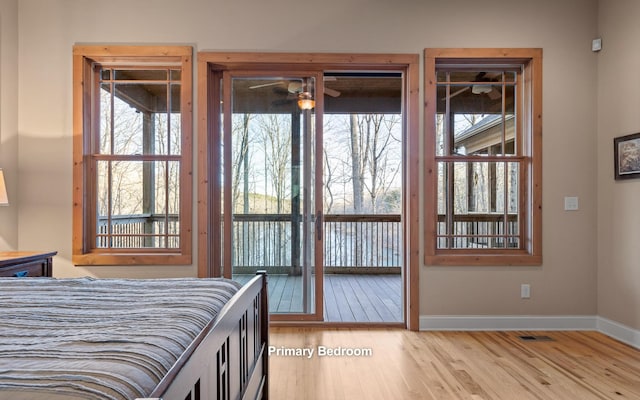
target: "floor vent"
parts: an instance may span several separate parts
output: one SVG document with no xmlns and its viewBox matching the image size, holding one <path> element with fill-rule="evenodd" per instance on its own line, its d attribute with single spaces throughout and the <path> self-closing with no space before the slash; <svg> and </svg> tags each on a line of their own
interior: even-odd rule
<svg viewBox="0 0 640 400">
<path fill-rule="evenodd" d="M 539 336 L 527 335 L 519 336 L 519 338 L 523 341 L 529 342 L 534 341 L 553 341 L 555 340 L 548 336 Z"/>
</svg>

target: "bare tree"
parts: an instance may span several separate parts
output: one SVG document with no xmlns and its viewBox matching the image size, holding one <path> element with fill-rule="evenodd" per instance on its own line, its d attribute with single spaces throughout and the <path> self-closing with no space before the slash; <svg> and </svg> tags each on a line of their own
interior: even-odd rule
<svg viewBox="0 0 640 400">
<path fill-rule="evenodd" d="M 257 121 L 264 153 L 265 171 L 265 191 L 270 185 L 275 195 L 276 207 L 275 214 L 290 212 L 291 207 L 285 200 L 290 189 L 291 147 L 292 140 L 290 130 L 291 124 L 290 117 L 286 115 L 270 114 L 258 116 Z M 274 262 L 278 265 L 286 265 L 291 262 L 288 258 L 288 253 L 285 249 L 290 229 L 281 224 L 276 224 L 273 234 L 277 238 L 276 243 L 282 244 L 273 250 Z"/>
<path fill-rule="evenodd" d="M 264 151 L 266 171 L 276 198 L 276 213 L 280 214 L 288 211 L 285 202 L 289 187 L 289 170 L 291 162 L 291 136 L 289 132 L 290 122 L 286 116 L 274 114 L 261 115 L 258 120 L 259 130 L 262 134 L 262 142 Z"/>
<path fill-rule="evenodd" d="M 378 203 L 379 197 L 385 195 L 398 175 L 401 168 L 401 160 L 396 156 L 395 160 L 391 159 L 392 150 L 400 151 L 397 145 L 401 142 L 392 135 L 395 129 L 400 123 L 400 118 L 396 115 L 370 114 L 365 117 L 367 129 L 369 132 L 367 135 L 369 143 L 368 148 L 371 154 L 367 157 L 368 165 L 369 179 L 364 182 L 371 201 L 371 212 L 377 213 L 379 204 Z"/>
<path fill-rule="evenodd" d="M 353 204 L 353 197 L 347 187 L 352 187 L 352 162 L 350 156 L 351 139 L 349 117 L 342 115 L 329 114 L 325 116 L 324 122 L 323 155 L 323 167 L 324 171 L 323 178 L 325 213 L 329 214 L 337 209 L 341 209 L 346 212 L 347 205 Z"/>
<path fill-rule="evenodd" d="M 234 114 L 234 120 L 232 132 L 232 143 L 233 149 L 232 164 L 232 195 L 234 208 L 240 204 L 239 199 L 240 192 L 239 188 L 240 182 L 244 183 L 242 192 L 243 196 L 243 211 L 245 214 L 249 212 L 249 180 L 250 170 L 249 143 L 249 124 L 252 119 L 252 114 Z"/>
<path fill-rule="evenodd" d="M 140 182 L 142 182 L 142 169 L 130 161 L 106 161 L 98 164 L 99 172 L 99 188 L 98 195 L 99 215 L 124 215 L 142 213 L 143 194 Z M 103 91 L 101 98 L 101 128 L 99 144 L 101 154 L 143 154 L 142 133 L 143 118 L 141 114 L 124 102 L 115 97 L 111 103 L 112 97 L 109 92 Z"/>
<path fill-rule="evenodd" d="M 364 173 L 367 162 L 367 158 L 369 154 L 368 148 L 369 142 L 365 135 L 369 132 L 367 130 L 363 131 L 362 121 L 357 114 L 350 114 L 350 142 L 352 174 L 351 173 L 353 196 L 353 203 L 354 213 L 361 213 L 363 208 L 364 186 Z"/>
<path fill-rule="evenodd" d="M 400 146 L 401 140 L 393 134 L 400 129 L 400 117 L 396 115 L 374 114 L 352 114 L 349 121 L 350 129 L 350 136 L 351 176 L 353 195 L 353 206 L 355 214 L 367 211 L 375 213 L 379 207 L 378 203 L 380 196 L 384 196 L 395 182 L 401 168 Z M 365 208 L 365 190 L 368 197 L 369 206 Z"/>
<path fill-rule="evenodd" d="M 323 164 L 324 172 L 323 176 L 324 194 L 324 205 L 325 213 L 330 214 L 332 210 L 334 202 L 334 195 L 332 189 L 332 184 L 334 180 L 333 167 L 329 160 L 329 156 L 326 147 L 323 151 Z"/>
</svg>

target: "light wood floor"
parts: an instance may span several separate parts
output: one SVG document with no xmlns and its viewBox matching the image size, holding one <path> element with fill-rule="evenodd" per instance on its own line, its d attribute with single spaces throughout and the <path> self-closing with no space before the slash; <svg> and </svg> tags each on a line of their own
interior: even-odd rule
<svg viewBox="0 0 640 400">
<path fill-rule="evenodd" d="M 270 400 L 307 399 L 337 400 L 342 399 L 397 399 L 444 400 L 449 399 L 562 400 L 619 399 L 640 399 L 640 351 L 595 332 L 413 332 L 402 330 L 361 330 L 273 327 L 270 336 L 270 345 L 280 348 L 312 348 L 317 350 L 311 358 L 270 355 Z M 340 357 L 318 356 L 317 347 L 372 350 L 371 357 L 344 356 Z M 520 339 L 519 335 L 547 335 L 552 341 L 526 342 Z"/>
</svg>

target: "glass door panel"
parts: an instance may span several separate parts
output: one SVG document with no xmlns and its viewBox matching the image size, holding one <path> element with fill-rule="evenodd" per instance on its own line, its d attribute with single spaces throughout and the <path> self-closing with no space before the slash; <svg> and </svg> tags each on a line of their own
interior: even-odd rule
<svg viewBox="0 0 640 400">
<path fill-rule="evenodd" d="M 316 270 L 316 237 L 316 145 L 316 76 L 225 76 L 223 85 L 230 93 L 223 95 L 223 101 L 229 101 L 232 107 L 223 107 L 223 153 L 227 159 L 224 163 L 224 191 L 223 214 L 226 214 L 223 238 L 232 238 L 225 247 L 233 278 L 240 281 L 247 281 L 259 270 L 266 270 L 269 276 L 269 307 L 272 315 L 296 315 L 300 317 L 317 315 L 315 286 Z"/>
<path fill-rule="evenodd" d="M 398 323 L 404 321 L 403 290 L 403 224 L 402 220 L 403 198 L 403 97 L 404 75 L 395 71 L 344 71 L 325 72 L 324 81 L 328 88 L 334 89 L 336 96 L 327 95 L 323 114 L 324 162 L 323 171 L 324 198 L 325 252 L 323 274 L 327 289 L 325 315 L 326 322 L 367 323 Z"/>
</svg>

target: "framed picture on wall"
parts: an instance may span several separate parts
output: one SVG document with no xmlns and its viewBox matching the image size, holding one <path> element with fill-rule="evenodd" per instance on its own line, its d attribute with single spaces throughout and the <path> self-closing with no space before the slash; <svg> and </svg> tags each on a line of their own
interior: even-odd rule
<svg viewBox="0 0 640 400">
<path fill-rule="evenodd" d="M 616 180 L 623 179 L 640 178 L 640 133 L 637 133 L 614 138 L 614 148 L 615 178 Z"/>
</svg>

